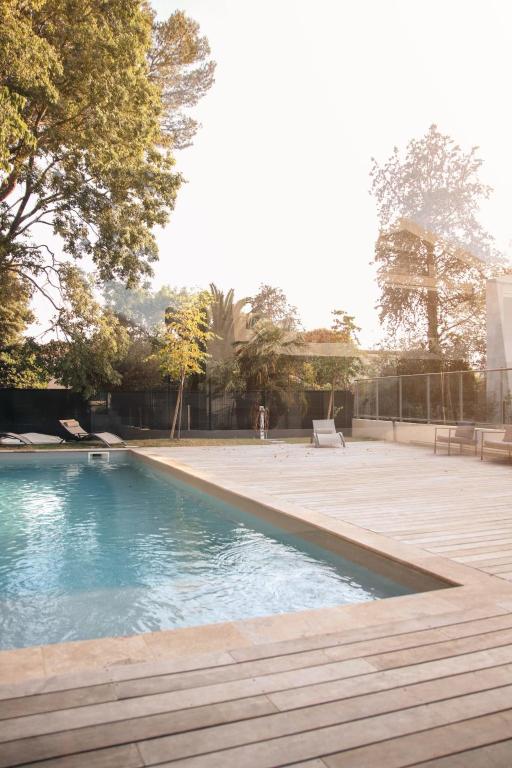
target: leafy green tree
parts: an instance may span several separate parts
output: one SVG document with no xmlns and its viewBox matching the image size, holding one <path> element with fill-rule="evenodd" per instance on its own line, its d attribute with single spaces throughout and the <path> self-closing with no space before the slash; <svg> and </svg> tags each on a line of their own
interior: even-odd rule
<svg viewBox="0 0 512 768">
<path fill-rule="evenodd" d="M 347 346 L 353 350 L 353 354 L 347 354 L 343 356 L 329 356 L 312 358 L 305 363 L 303 373 L 307 384 L 323 388 L 328 387 L 330 392 L 326 418 L 335 417 L 334 408 L 334 393 L 336 389 L 346 389 L 350 384 L 363 371 L 363 365 L 358 350 L 358 333 L 360 329 L 355 323 L 355 318 L 342 310 L 333 310 L 333 321 L 330 329 L 318 329 L 303 333 L 304 342 L 337 342 Z"/>
<path fill-rule="evenodd" d="M 109 310 L 104 310 L 94 298 L 91 288 L 91 281 L 75 267 L 67 266 L 64 283 L 65 287 L 65 308 L 61 309 L 54 328 L 59 334 L 58 340 L 50 342 L 46 345 L 52 373 L 59 382 L 88 398 L 97 392 L 121 383 L 121 376 L 116 366 L 123 358 L 129 345 L 129 335 L 116 316 Z"/>
<path fill-rule="evenodd" d="M 111 282 L 106 285 L 103 293 L 106 307 L 115 314 L 119 322 L 126 330 L 129 336 L 129 343 L 123 358 L 117 363 L 116 368 L 121 377 L 121 382 L 115 387 L 124 390 L 144 390 L 161 388 L 165 383 L 157 362 L 153 355 L 157 346 L 159 333 L 167 311 L 171 308 L 179 306 L 180 302 L 190 294 L 186 288 L 179 289 L 163 286 L 157 290 L 153 290 L 147 285 L 129 289 L 118 282 Z"/>
<path fill-rule="evenodd" d="M 27 338 L 17 343 L 4 346 L 0 348 L 0 388 L 25 388 L 29 389 L 46 387 L 50 378 L 48 363 L 44 349 L 31 338 Z"/>
<path fill-rule="evenodd" d="M 301 337 L 296 332 L 290 331 L 265 319 L 261 319 L 252 328 L 253 333 L 247 342 L 238 342 L 235 359 L 236 364 L 235 373 L 235 378 L 242 383 L 247 391 L 262 389 L 281 391 L 285 390 L 289 387 L 297 367 L 294 358 L 294 354 L 302 345 Z"/>
<path fill-rule="evenodd" d="M 27 282 L 22 280 L 12 273 L 6 271 L 0 273 L 0 348 L 20 342 L 24 331 L 34 318 L 29 306 L 31 287 Z"/>
<path fill-rule="evenodd" d="M 298 331 L 301 327 L 301 322 L 298 313 L 297 307 L 290 305 L 285 294 L 282 289 L 265 284 L 260 284 L 258 293 L 249 300 L 252 308 L 252 313 L 254 321 L 263 320 L 282 327 L 290 331 Z"/>
<path fill-rule="evenodd" d="M 500 270 L 499 259 L 492 238 L 476 218 L 480 204 L 492 191 L 478 179 L 482 162 L 475 147 L 465 153 L 449 136 L 442 134 L 434 124 L 422 138 L 410 140 L 404 157 L 397 148 L 382 166 L 374 160 L 371 172 L 372 192 L 377 202 L 380 230 L 375 252 L 381 296 L 379 307 L 381 322 L 387 326 L 391 340 L 406 348 L 420 348 L 442 358 L 448 356 L 477 359 L 483 356 L 485 345 L 485 280 Z"/>
<path fill-rule="evenodd" d="M 178 383 L 178 393 L 171 428 L 171 439 L 174 438 L 177 420 L 181 425 L 181 414 L 184 388 L 187 379 L 190 375 L 204 373 L 205 362 L 208 356 L 207 345 L 213 334 L 209 329 L 209 322 L 208 313 L 211 297 L 210 292 L 204 291 L 198 294 L 184 297 L 178 306 L 172 308 L 167 314 L 166 320 L 159 339 L 159 346 L 155 354 L 160 367 L 161 373 Z"/>
<path fill-rule="evenodd" d="M 23 334 L 34 318 L 29 306 L 31 291 L 31 285 L 9 272 L 0 272 L 0 387 L 7 388 L 37 388 L 44 387 L 48 381 L 49 375 L 40 348 L 33 339 L 24 339 Z"/>
<path fill-rule="evenodd" d="M 174 166 L 173 148 L 189 143 L 196 126 L 182 110 L 194 104 L 209 88 L 214 78 L 207 41 L 199 36 L 197 24 L 178 11 L 167 22 L 157 22 L 145 0 L 82 0 L 79 4 L 63 0 L 0 0 L 0 107 L 2 114 L 0 133 L 0 272 L 6 271 L 29 282 L 54 304 L 58 317 L 67 293 L 65 260 L 87 258 L 100 282 L 117 278 L 132 286 L 151 271 L 151 264 L 158 256 L 152 228 L 166 224 L 182 179 Z M 49 230 L 60 240 L 64 256 L 59 255 L 45 235 Z"/>
</svg>

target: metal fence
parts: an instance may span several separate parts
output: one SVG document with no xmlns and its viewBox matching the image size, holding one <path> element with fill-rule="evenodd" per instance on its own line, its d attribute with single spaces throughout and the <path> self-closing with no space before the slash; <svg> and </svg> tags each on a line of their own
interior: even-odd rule
<svg viewBox="0 0 512 768">
<path fill-rule="evenodd" d="M 0 430 L 16 432 L 40 432 L 59 435 L 59 419 L 76 418 L 86 430 L 94 431 L 109 430 L 127 437 L 141 430 L 158 431 L 169 431 L 178 391 L 170 388 L 162 390 L 100 393 L 86 401 L 79 395 L 68 390 L 38 390 L 0 389 Z M 312 420 L 326 417 L 330 393 L 325 391 L 295 390 L 284 393 L 260 391 L 238 393 L 234 392 L 218 392 L 207 386 L 201 391 L 185 391 L 182 412 L 181 429 L 185 431 L 251 430 L 255 427 L 257 408 L 262 404 L 269 408 L 270 429 L 311 429 Z M 347 390 L 334 392 L 335 424 L 340 428 L 350 428 L 353 412 L 353 393 Z"/>
<path fill-rule="evenodd" d="M 391 376 L 363 379 L 355 382 L 354 391 L 355 396 L 354 417 L 359 418 L 407 421 L 422 423 L 451 423 L 468 421 L 484 425 L 500 425 L 512 423 L 512 368 Z"/>
</svg>

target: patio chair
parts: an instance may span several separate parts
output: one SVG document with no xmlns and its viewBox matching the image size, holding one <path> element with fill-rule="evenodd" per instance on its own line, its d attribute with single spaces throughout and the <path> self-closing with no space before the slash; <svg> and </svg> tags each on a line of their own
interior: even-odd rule
<svg viewBox="0 0 512 768">
<path fill-rule="evenodd" d="M 120 437 L 114 434 L 106 432 L 94 433 L 88 433 L 83 429 L 77 420 L 71 419 L 64 420 L 59 420 L 59 423 L 75 440 L 97 439 L 109 447 L 117 445 L 125 446 L 125 441 Z"/>
<path fill-rule="evenodd" d="M 316 448 L 325 447 L 347 447 L 342 432 L 337 432 L 336 429 L 334 419 L 326 419 L 324 420 L 313 420 L 313 441 Z"/>
<path fill-rule="evenodd" d="M 6 445 L 41 445 L 60 444 L 66 442 L 58 436 L 32 432 L 24 433 L 0 432 L 0 443 Z"/>
<path fill-rule="evenodd" d="M 512 447 L 512 425 L 506 425 L 503 430 L 482 431 L 481 436 L 481 446 L 480 459 L 483 460 L 485 447 L 490 449 L 507 452 L 509 461 L 511 461 Z M 500 440 L 496 439 L 486 439 L 484 435 L 488 434 L 497 435 L 503 432 L 503 436 Z"/>
<path fill-rule="evenodd" d="M 455 426 L 436 426 L 435 430 L 434 453 L 437 453 L 438 444 L 446 445 L 448 449 L 448 455 L 451 455 L 451 448 L 454 444 L 459 446 L 459 452 L 462 453 L 463 446 L 468 446 L 473 447 L 476 456 L 477 450 L 476 430 L 474 425 L 462 424 Z M 448 434 L 437 434 L 442 430 L 448 430 Z"/>
</svg>

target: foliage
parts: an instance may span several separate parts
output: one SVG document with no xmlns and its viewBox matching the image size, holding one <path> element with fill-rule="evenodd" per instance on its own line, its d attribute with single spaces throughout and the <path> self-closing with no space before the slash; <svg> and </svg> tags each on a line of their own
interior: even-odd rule
<svg viewBox="0 0 512 768">
<path fill-rule="evenodd" d="M 160 87 L 164 106 L 162 126 L 165 133 L 170 136 L 174 147 L 181 148 L 190 146 L 198 127 L 198 123 L 182 110 L 196 105 L 214 83 L 215 63 L 209 59 L 210 49 L 207 38 L 199 36 L 199 25 L 180 11 L 176 11 L 168 20 L 154 23 L 153 47 L 149 56 L 150 74 Z"/>
<path fill-rule="evenodd" d="M 151 339 L 130 335 L 130 339 L 125 353 L 117 362 L 115 367 L 121 379 L 120 383 L 111 387 L 116 390 L 129 391 L 158 390 L 165 385 L 158 363 L 154 357 L 155 342 Z"/>
<path fill-rule="evenodd" d="M 128 333 L 113 313 L 109 309 L 104 310 L 93 297 L 91 281 L 75 267 L 67 266 L 64 283 L 65 287 L 65 307 L 60 311 L 55 328 L 59 333 L 60 338 L 47 344 L 50 357 L 52 373 L 59 382 L 82 394 L 86 398 L 101 390 L 120 383 L 122 378 L 115 366 L 126 353 L 129 341 Z"/>
<path fill-rule="evenodd" d="M 250 298 L 243 298 L 234 302 L 234 290 L 230 289 L 226 294 L 211 282 L 210 287 L 211 300 L 209 310 L 210 328 L 213 334 L 208 346 L 212 368 L 211 372 L 217 378 L 222 376 L 221 372 L 233 360 L 236 342 L 242 340 L 251 321 L 251 314 L 242 310 L 250 303 Z"/>
<path fill-rule="evenodd" d="M 111 282 L 106 285 L 103 293 L 107 308 L 115 314 L 119 322 L 129 334 L 129 343 L 125 354 L 115 366 L 121 377 L 121 382 L 116 388 L 130 390 L 159 389 L 165 384 L 158 363 L 153 354 L 158 342 L 158 336 L 167 311 L 172 307 L 176 308 L 190 293 L 184 288 L 178 290 L 165 285 L 154 291 L 147 285 L 129 289 L 117 282 Z"/>
<path fill-rule="evenodd" d="M 298 331 L 301 326 L 301 322 L 298 316 L 298 311 L 296 307 L 289 304 L 286 296 L 282 289 L 265 284 L 260 284 L 258 293 L 253 297 L 249 299 L 252 309 L 252 313 L 254 321 L 263 320 L 281 326 L 287 330 L 292 331 Z"/>
<path fill-rule="evenodd" d="M 161 332 L 158 348 L 155 354 L 162 374 L 179 383 L 179 389 L 171 429 L 171 439 L 173 439 L 178 415 L 181 411 L 185 381 L 190 375 L 204 372 L 204 368 L 207 357 L 207 344 L 213 335 L 209 328 L 208 313 L 211 297 L 209 292 L 204 291 L 197 294 L 184 297 L 177 306 L 170 309 L 167 314 L 164 327 Z"/>
<path fill-rule="evenodd" d="M 387 327 L 392 341 L 408 348 L 419 348 L 441 357 L 451 356 L 475 359 L 482 356 L 484 349 L 485 325 L 485 280 L 500 270 L 499 259 L 491 237 L 478 222 L 477 213 L 480 202 L 489 196 L 491 189 L 480 181 L 478 175 L 482 164 L 475 147 L 466 153 L 448 136 L 440 133 L 435 125 L 424 136 L 410 141 L 403 159 L 397 147 L 389 159 L 381 167 L 374 159 L 371 173 L 373 194 L 377 202 L 380 230 L 375 252 L 381 296 L 380 319 Z"/>
<path fill-rule="evenodd" d="M 121 282 L 108 282 L 105 287 L 103 293 L 106 305 L 126 326 L 131 328 L 138 335 L 150 337 L 156 333 L 164 320 L 166 311 L 169 307 L 178 306 L 182 299 L 188 296 L 189 292 L 186 288 L 176 289 L 169 286 L 164 286 L 153 292 L 148 285 L 139 286 L 128 290 Z"/>
<path fill-rule="evenodd" d="M 37 287 L 54 305 L 58 314 L 68 293 L 66 259 L 88 258 L 101 282 L 117 278 L 132 286 L 151 271 L 151 264 L 158 256 L 152 228 L 165 225 L 182 179 L 175 170 L 172 148 L 189 142 L 196 125 L 179 110 L 194 104 L 209 88 L 214 77 L 206 39 L 199 37 L 198 26 L 179 11 L 166 22 L 158 23 L 144 0 L 83 0 L 78 4 L 63 0 L 0 0 L 0 106 L 3 112 L 0 133 L 0 272 L 7 270 Z M 46 228 L 61 239 L 64 257 L 55 254 L 43 234 Z"/>
<path fill-rule="evenodd" d="M 303 375 L 305 383 L 313 387 L 330 388 L 330 395 L 326 418 L 332 418 L 334 406 L 334 389 L 348 388 L 353 379 L 362 374 L 363 365 L 357 349 L 359 328 L 355 323 L 354 317 L 341 310 L 334 310 L 331 329 L 318 329 L 314 331 L 304 333 L 303 338 L 308 341 L 326 341 L 342 343 L 352 347 L 354 355 L 317 357 L 307 360 L 303 366 Z"/>
<path fill-rule="evenodd" d="M 28 338 L 20 342 L 4 346 L 0 350 L 0 388 L 45 388 L 50 378 L 47 362 L 43 349 L 32 339 Z"/>
<path fill-rule="evenodd" d="M 290 386 L 291 382 L 296 379 L 297 363 L 292 354 L 302 347 L 301 337 L 295 332 L 290 331 L 265 319 L 261 319 L 253 326 L 251 338 L 245 342 L 239 342 L 236 346 L 234 377 L 247 390 L 267 389 L 272 390 L 283 390 Z"/>
<path fill-rule="evenodd" d="M 23 333 L 34 318 L 29 308 L 29 304 L 31 293 L 31 288 L 30 284 L 8 271 L 0 272 L 0 349 L 19 342 Z"/>
</svg>

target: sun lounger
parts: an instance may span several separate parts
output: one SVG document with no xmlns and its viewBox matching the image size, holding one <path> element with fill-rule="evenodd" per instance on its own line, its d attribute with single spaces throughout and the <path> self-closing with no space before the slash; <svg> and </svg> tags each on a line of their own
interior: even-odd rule
<svg viewBox="0 0 512 768">
<path fill-rule="evenodd" d="M 6 445 L 41 445 L 60 444 L 66 441 L 57 436 L 31 432 L 25 433 L 0 432 L 0 443 Z"/>
<path fill-rule="evenodd" d="M 99 440 L 109 447 L 117 445 L 124 446 L 125 442 L 122 438 L 114 434 L 106 432 L 94 433 L 88 433 L 83 429 L 77 420 L 71 419 L 61 420 L 59 422 L 64 429 L 76 440 L 95 439 Z"/>
<path fill-rule="evenodd" d="M 483 461 L 484 452 L 486 448 L 499 451 L 505 451 L 508 455 L 509 461 L 511 460 L 512 450 L 512 426 L 507 426 L 502 430 L 482 431 L 481 438 L 481 452 L 480 457 Z M 500 434 L 504 434 L 501 439 L 486 439 L 484 435 L 493 435 L 494 438 Z"/>
<path fill-rule="evenodd" d="M 342 433 L 336 431 L 335 423 L 333 419 L 327 419 L 323 420 L 313 420 L 313 441 L 316 447 L 346 447 L 345 439 Z"/>
<path fill-rule="evenodd" d="M 448 455 L 451 455 L 451 447 L 455 445 L 459 446 L 459 452 L 462 453 L 463 446 L 469 446 L 473 448 L 476 456 L 477 446 L 475 425 L 467 425 L 449 426 L 436 426 L 435 430 L 434 453 L 437 453 L 438 444 L 446 445 L 448 449 Z M 447 430 L 447 434 L 438 434 L 443 430 Z"/>
</svg>

